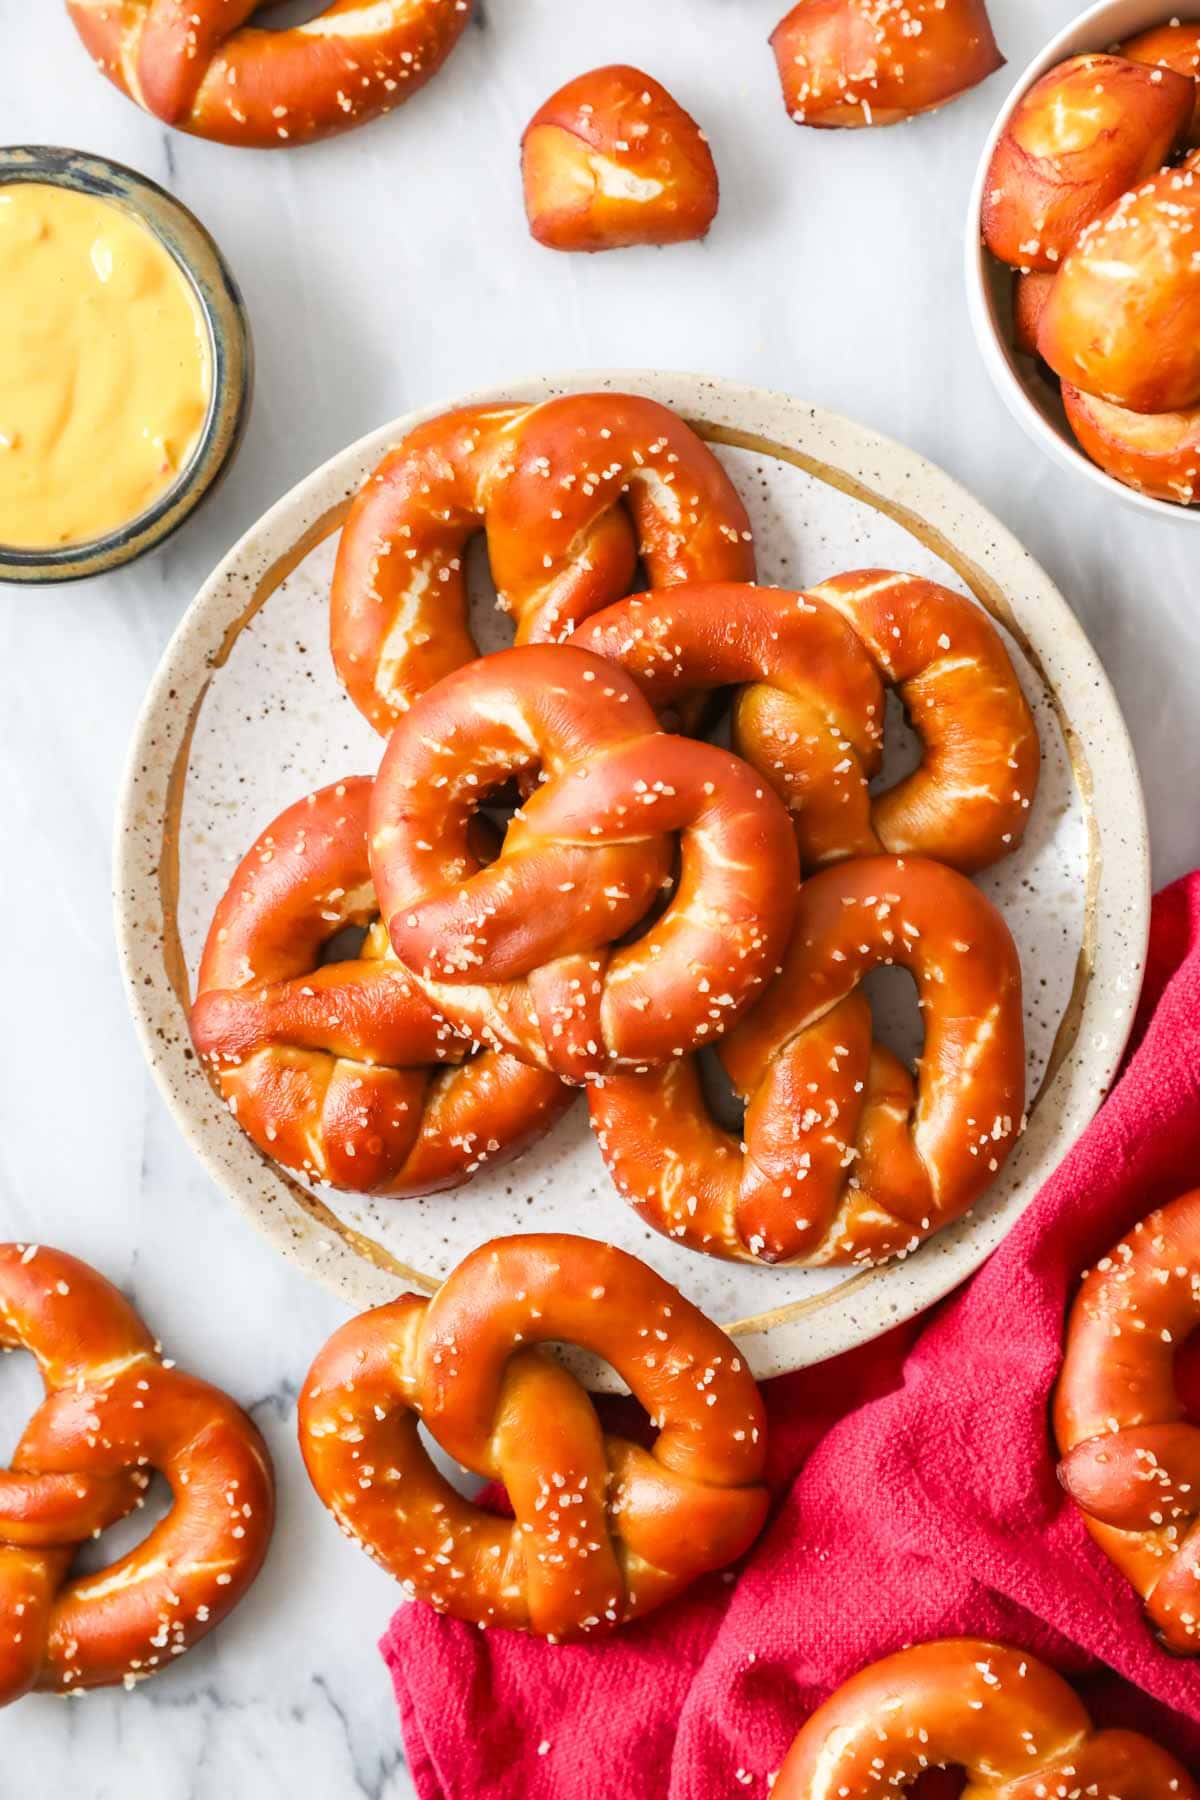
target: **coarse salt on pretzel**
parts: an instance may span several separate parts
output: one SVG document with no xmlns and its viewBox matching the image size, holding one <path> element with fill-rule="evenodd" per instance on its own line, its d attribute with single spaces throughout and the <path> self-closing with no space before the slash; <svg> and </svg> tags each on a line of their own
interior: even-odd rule
<svg viewBox="0 0 1200 1800">
<path fill-rule="evenodd" d="M 1191 505 L 1200 494 L 1200 405 L 1181 412 L 1140 413 L 1112 405 L 1065 382 L 1061 385 L 1063 404 L 1070 427 L 1087 455 L 1109 474 L 1134 490 L 1176 504 Z"/>
<path fill-rule="evenodd" d="M 1081 1511 L 1091 1535 L 1142 1596 L 1148 1618 L 1166 1647 L 1180 1656 L 1200 1653 L 1200 1427 L 1188 1419 L 1176 1385 L 1176 1357 L 1200 1323 L 1200 1188 L 1149 1215 L 1086 1275 L 1069 1318 L 1063 1367 L 1054 1402 L 1055 1430 L 1061 1456 L 1059 1477 Z"/>
<path fill-rule="evenodd" d="M 519 647 L 479 660 L 443 680 L 406 714 L 391 737 L 372 795 L 369 827 L 372 870 L 392 945 L 441 1013 L 465 1033 L 580 1083 L 612 1067 L 644 1067 L 684 1053 L 728 1028 L 777 969 L 791 927 L 798 876 L 795 840 L 786 812 L 760 776 L 723 749 L 664 734 L 633 680 L 618 667 L 572 646 Z M 514 817 L 496 860 L 482 868 L 469 843 L 469 826 L 483 800 L 510 777 L 543 778 Z M 665 911 L 630 943 L 616 942 L 644 923 L 670 877 L 678 837 L 679 880 Z"/>
<path fill-rule="evenodd" d="M 333 0 L 313 19 L 279 30 L 255 28 L 250 22 L 265 0 L 68 0 L 68 12 L 96 65 L 121 91 L 163 122 L 190 133 L 236 146 L 267 148 L 301 144 L 338 133 L 395 109 L 437 73 L 468 21 L 472 0 Z"/>
<path fill-rule="evenodd" d="M 665 1603 L 700 1575 L 734 1561 L 752 1544 L 766 1517 L 765 1416 L 758 1390 L 734 1344 L 692 1304 L 634 1256 L 585 1238 L 545 1233 L 484 1243 L 453 1271 L 432 1301 L 411 1295 L 363 1314 L 339 1330 L 315 1359 L 297 1409 L 301 1450 L 313 1485 L 342 1528 L 415 1596 L 460 1619 L 530 1632 L 557 1641 L 606 1632 Z M 537 1346 L 550 1341 L 579 1345 L 612 1364 L 647 1411 L 657 1435 L 650 1450 L 604 1432 L 585 1388 Z M 435 1468 L 418 1437 L 419 1422 L 463 1466 L 505 1486 L 515 1518 L 500 1517 L 465 1500 Z"/>
<path fill-rule="evenodd" d="M 526 210 L 533 236 L 543 245 L 557 250 L 593 252 L 640 244 L 665 245 L 705 236 L 716 214 L 719 196 L 717 171 L 706 137 L 695 121 L 661 84 L 635 67 L 616 65 L 591 71 L 565 84 L 538 109 L 522 137 L 522 173 Z"/>
<path fill-rule="evenodd" d="M 0 1479 L 0 1706 L 36 1689 L 66 1694 L 122 1682 L 128 1687 L 169 1664 L 215 1627 L 245 1594 L 263 1562 L 273 1526 L 274 1490 L 268 1451 L 252 1422 L 225 1394 L 166 1363 L 136 1313 L 108 1281 L 76 1258 L 54 1249 L 13 1243 L 0 1245 L 0 1347 L 31 1351 L 47 1390 Z M 164 1473 L 173 1491 L 173 1508 L 138 1547 L 96 1574 L 69 1577 L 78 1546 L 139 1506 L 153 1470 Z"/>
<path fill-rule="evenodd" d="M 792 943 L 780 974 L 753 1009 L 714 1048 L 746 1110 L 740 1139 L 720 1127 L 709 1112 L 694 1058 L 639 1074 L 608 1076 L 588 1093 L 592 1125 L 615 1184 L 648 1224 L 689 1248 L 730 1259 L 815 1264 L 871 1263 L 910 1250 L 972 1206 L 994 1179 L 1017 1139 L 1025 1101 L 1020 967 L 1015 947 L 1001 916 L 967 879 L 942 865 L 919 859 L 865 857 L 825 870 L 802 885 Z M 895 964 L 911 970 L 926 1032 L 917 1078 L 874 1037 L 870 1005 L 858 986 L 871 967 Z"/>
<path fill-rule="evenodd" d="M 1164 169 L 1125 195 L 1085 229 L 1061 266 L 1038 322 L 1038 346 L 1041 356 L 1065 382 L 1118 406 L 1141 413 L 1186 411 L 1200 403 L 1200 165 Z"/>
<path fill-rule="evenodd" d="M 1035 726 L 1003 642 L 980 607 L 930 580 L 883 570 L 843 574 L 803 593 L 723 584 L 693 584 L 620 602 L 581 626 L 571 641 L 621 664 L 656 707 L 679 706 L 722 685 L 741 684 L 733 710 L 733 747 L 769 780 L 793 815 L 803 867 L 811 868 L 839 858 L 887 850 L 930 855 L 966 871 L 978 870 L 1014 850 L 1023 836 L 1037 784 L 1040 755 Z M 883 738 L 882 681 L 895 686 L 925 747 L 919 769 L 883 793 L 872 797 L 867 784 L 879 767 Z"/>
<path fill-rule="evenodd" d="M 264 1153 L 300 1175 L 351 1191 L 395 1196 L 428 1193 L 466 1181 L 483 1166 L 516 1156 L 558 1119 L 572 1096 L 554 1076 L 489 1049 L 472 1056 L 390 952 L 371 881 L 366 836 L 371 780 L 360 776 L 327 787 L 294 805 L 268 826 L 242 861 L 214 915 L 200 968 L 191 1021 L 193 1040 L 237 1121 Z M 360 954 L 322 964 L 323 947 L 351 926 L 368 931 Z"/>
<path fill-rule="evenodd" d="M 802 0 L 779 22 L 771 38 L 788 113 L 800 125 L 823 127 L 886 126 L 941 106 L 985 79 L 1003 65 L 983 0 Z"/>
<path fill-rule="evenodd" d="M 873 1664 L 851 1677 L 810 1717 L 791 1746 L 772 1789 L 772 1800 L 863 1800 L 914 1788 L 929 1769 L 950 1768 L 965 1772 L 964 1800 L 1195 1800 L 1200 1791 L 1174 1757 L 1140 1734 L 1123 1730 L 1095 1730 L 1079 1698 L 1055 1672 L 1022 1650 L 987 1640 L 951 1639 L 910 1646 Z"/>
<path fill-rule="evenodd" d="M 464 557 L 469 539 L 483 530 L 500 604 L 515 617 L 517 643 L 564 639 L 585 617 L 631 590 L 640 561 L 649 585 L 656 588 L 694 579 L 752 580 L 754 563 L 748 514 L 719 461 L 689 426 L 669 409 L 641 397 L 604 393 L 563 396 L 538 405 L 476 407 L 437 417 L 416 428 L 380 463 L 354 502 L 341 536 L 332 585 L 330 644 L 338 673 L 356 707 L 383 733 L 435 682 L 479 654 L 468 624 Z"/>
<path fill-rule="evenodd" d="M 984 241 L 995 256 L 1018 268 L 1053 272 L 1072 248 L 1082 230 L 1131 187 L 1157 171 L 1184 137 L 1194 104 L 1194 84 L 1183 77 L 1113 55 L 1083 55 L 1069 59 L 1042 76 L 1017 102 L 993 152 L 984 189 L 982 224 Z"/>
<path fill-rule="evenodd" d="M 1120 45 L 1120 54 L 1129 59 L 1186 76 L 1193 81 L 1195 92 L 1192 116 L 1187 135 L 1187 142 L 1193 146 L 1200 145 L 1200 22 L 1174 19 L 1167 23 L 1150 29 L 1127 40 Z"/>
</svg>

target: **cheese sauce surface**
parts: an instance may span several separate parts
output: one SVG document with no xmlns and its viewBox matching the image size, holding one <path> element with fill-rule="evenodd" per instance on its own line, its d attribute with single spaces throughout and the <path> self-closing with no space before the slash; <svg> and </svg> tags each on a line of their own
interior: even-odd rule
<svg viewBox="0 0 1200 1800">
<path fill-rule="evenodd" d="M 0 184 L 0 546 L 44 550 L 94 540 L 134 519 L 170 487 L 196 447 L 207 413 L 212 385 L 210 339 L 203 313 L 188 278 L 151 231 L 113 203 L 58 186 L 38 183 Z"/>
</svg>

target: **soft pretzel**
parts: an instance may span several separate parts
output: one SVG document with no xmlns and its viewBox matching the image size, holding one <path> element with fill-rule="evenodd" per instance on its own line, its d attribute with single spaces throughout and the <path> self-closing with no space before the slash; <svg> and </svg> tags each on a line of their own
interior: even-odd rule
<svg viewBox="0 0 1200 1800">
<path fill-rule="evenodd" d="M 747 1110 L 740 1138 L 719 1127 L 709 1112 L 695 1059 L 678 1060 L 644 1074 L 608 1076 L 588 1093 L 592 1125 L 616 1186 L 650 1225 L 689 1248 L 732 1259 L 811 1264 L 871 1263 L 910 1250 L 972 1206 L 999 1172 L 1021 1128 L 1025 1084 L 1020 970 L 1016 949 L 1000 915 L 969 881 L 943 865 L 918 859 L 866 857 L 823 871 L 802 886 L 793 939 L 780 974 L 751 1012 L 716 1046 L 717 1056 Z M 873 966 L 908 967 L 916 981 L 926 1034 L 917 1078 L 873 1036 L 871 1009 L 858 985 Z"/>
<path fill-rule="evenodd" d="M 1193 1656 L 1200 1650 L 1200 1427 L 1188 1421 L 1176 1389 L 1175 1364 L 1180 1347 L 1200 1324 L 1200 1189 L 1196 1189 L 1146 1218 L 1086 1275 L 1069 1318 L 1063 1367 L 1055 1398 L 1055 1430 L 1062 1459 L 1058 1473 L 1096 1541 L 1143 1597 L 1148 1617 L 1168 1650 Z"/>
<path fill-rule="evenodd" d="M 311 1481 L 340 1526 L 417 1598 L 480 1627 L 495 1624 L 560 1641 L 605 1632 L 662 1605 L 700 1575 L 737 1559 L 756 1538 L 766 1515 L 764 1410 L 752 1376 L 726 1335 L 652 1270 L 621 1250 L 576 1236 L 548 1234 L 506 1238 L 481 1246 L 454 1270 L 433 1300 L 410 1295 L 359 1316 L 335 1334 L 313 1364 L 299 1400 L 299 1441 Z M 603 1432 L 590 1398 L 573 1375 L 535 1346 L 554 1341 L 582 1346 L 611 1363 L 649 1414 L 658 1434 L 650 1450 Z M 505 1486 L 515 1518 L 497 1516 L 465 1500 L 437 1471 L 419 1440 L 418 1421 L 461 1465 Z"/>
<path fill-rule="evenodd" d="M 1173 20 L 1163 25 L 1152 28 L 1129 39 L 1120 46 L 1120 54 L 1134 61 L 1150 64 L 1160 69 L 1173 71 L 1191 79 L 1195 88 L 1193 110 L 1187 136 L 1188 143 L 1193 146 L 1200 145 L 1200 23 Z"/>
<path fill-rule="evenodd" d="M 1112 55 L 1081 55 L 1066 60 L 1033 84 L 1016 105 L 994 149 L 984 189 L 982 216 L 984 242 L 994 254 L 1017 268 L 1054 272 L 1086 227 L 1127 190 L 1160 168 L 1185 135 L 1194 104 L 1194 83 L 1177 74 Z"/>
<path fill-rule="evenodd" d="M 472 0 L 332 0 L 316 18 L 283 30 L 258 29 L 248 23 L 268 0 L 68 0 L 68 10 L 89 53 L 109 80 L 152 115 L 184 131 L 232 145 L 265 148 L 302 144 L 343 131 L 395 109 L 437 72 L 468 22 Z"/>
<path fill-rule="evenodd" d="M 1129 192 L 1088 227 L 1065 258 L 1041 313 L 1037 345 L 1043 358 L 1064 381 L 1119 406 L 1141 413 L 1183 411 L 1200 404 L 1200 167 L 1166 168 Z"/>
<path fill-rule="evenodd" d="M 794 1741 L 772 1789 L 773 1800 L 830 1800 L 839 1795 L 859 1800 L 914 1788 L 926 1770 L 951 1767 L 967 1774 L 961 1800 L 1084 1800 L 1198 1800 L 1200 1791 L 1176 1759 L 1141 1734 L 1123 1730 L 1095 1730 L 1081 1701 L 1057 1674 L 1024 1651 L 986 1640 L 954 1639 L 914 1645 L 869 1666 L 847 1681 L 811 1716 Z"/>
<path fill-rule="evenodd" d="M 1181 412 L 1138 413 L 1111 404 L 1063 382 L 1062 401 L 1073 433 L 1090 458 L 1109 474 L 1139 492 L 1176 504 L 1191 505 L 1200 493 L 1200 406 Z"/>
<path fill-rule="evenodd" d="M 1040 753 L 1032 717 L 1000 636 L 979 606 L 929 580 L 883 570 L 866 570 L 838 576 L 802 593 L 727 585 L 691 585 L 618 603 L 579 628 L 572 641 L 623 665 L 656 707 L 680 703 L 725 684 L 742 684 L 733 713 L 733 747 L 768 779 L 792 812 L 804 867 L 880 850 L 931 855 L 969 873 L 1015 850 L 1023 836 L 1037 784 Z M 879 767 L 884 717 L 880 679 L 896 688 L 925 747 L 918 770 L 874 798 L 867 785 Z"/>
<path fill-rule="evenodd" d="M 1005 62 L 996 45 L 984 0 L 801 0 L 777 25 L 771 39 L 788 113 L 798 124 L 823 127 L 886 126 L 941 106 L 996 72 Z"/>
<path fill-rule="evenodd" d="M 522 138 L 522 174 L 526 210 L 532 234 L 541 244 L 557 250 L 594 252 L 638 244 L 664 245 L 705 236 L 716 214 L 719 196 L 717 172 L 707 138 L 690 115 L 660 83 L 636 68 L 620 65 L 595 69 L 567 83 L 538 108 Z"/>
<path fill-rule="evenodd" d="M 470 537 L 484 530 L 499 601 L 515 618 L 518 643 L 563 639 L 587 616 L 630 591 L 640 562 L 652 588 L 694 579 L 749 580 L 755 575 L 748 516 L 722 465 L 690 428 L 669 409 L 639 397 L 610 394 L 567 395 L 539 405 L 472 408 L 438 417 L 415 429 L 375 470 L 351 508 L 340 542 L 332 586 L 331 647 L 335 664 L 352 700 L 377 729 L 386 733 L 414 700 L 442 677 L 479 655 L 468 625 L 464 557 Z"/>
<path fill-rule="evenodd" d="M 262 1564 L 273 1527 L 274 1487 L 268 1452 L 254 1424 L 224 1393 L 166 1364 L 136 1313 L 109 1282 L 74 1256 L 34 1245 L 0 1244 L 0 1347 L 32 1352 L 47 1390 L 0 1479 L 0 1706 L 36 1689 L 68 1693 L 122 1682 L 129 1687 L 172 1662 L 216 1626 L 244 1595 Z M 76 1548 L 139 1506 L 154 1469 L 165 1475 L 174 1493 L 171 1511 L 132 1552 L 93 1575 L 68 1578 Z"/>
<path fill-rule="evenodd" d="M 491 1050 L 472 1055 L 390 952 L 370 877 L 366 833 L 371 781 L 361 776 L 326 787 L 289 808 L 264 831 L 239 866 L 213 918 L 200 969 L 191 1022 L 193 1039 L 237 1121 L 265 1154 L 301 1175 L 351 1191 L 394 1195 L 424 1194 L 461 1183 L 483 1166 L 516 1156 L 559 1117 L 572 1095 L 553 1075 Z M 349 926 L 368 930 L 359 955 L 322 964 L 322 949 Z"/>
<path fill-rule="evenodd" d="M 1037 333 L 1041 315 L 1055 276 L 1043 271 L 1016 271 L 1013 278 L 1013 334 L 1015 347 L 1025 355 L 1037 358 Z"/>
<path fill-rule="evenodd" d="M 726 1030 L 777 969 L 792 924 L 799 867 L 787 813 L 758 775 L 725 750 L 662 733 L 635 683 L 619 668 L 575 647 L 542 645 L 511 649 L 467 665 L 426 694 L 396 726 L 377 778 L 370 808 L 370 855 L 384 918 L 396 952 L 440 1010 L 463 1032 L 579 1083 L 613 1067 L 643 1067 L 682 1054 Z M 496 861 L 482 868 L 468 841 L 469 823 L 490 789 L 537 771 L 543 782 L 515 815 Z M 679 882 L 665 910 L 629 944 L 616 941 L 641 926 L 669 882 L 678 838 Z"/>
</svg>

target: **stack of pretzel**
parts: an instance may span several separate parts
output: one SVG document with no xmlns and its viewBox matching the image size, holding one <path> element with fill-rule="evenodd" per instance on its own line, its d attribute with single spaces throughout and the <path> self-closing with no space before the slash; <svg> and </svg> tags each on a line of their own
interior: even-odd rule
<svg viewBox="0 0 1200 1800">
<path fill-rule="evenodd" d="M 683 419 L 640 397 L 589 394 L 440 415 L 412 431 L 367 479 L 344 524 L 331 588 L 331 653 L 349 697 L 386 741 L 380 768 L 297 800 L 248 850 L 216 912 L 201 964 L 191 1029 L 200 1055 L 238 1122 L 263 1152 L 305 1180 L 376 1195 L 409 1196 L 455 1185 L 540 1138 L 584 1087 L 597 1140 L 616 1187 L 651 1225 L 695 1252 L 766 1263 L 865 1263 L 904 1253 L 974 1205 L 998 1172 L 1022 1127 L 1024 1068 L 1020 967 L 1007 927 L 970 878 L 1020 844 L 1036 789 L 1040 754 L 1031 715 L 999 633 L 979 606 L 924 578 L 875 569 L 837 576 L 802 594 L 757 586 L 748 514 L 721 463 Z M 882 963 L 907 968 L 916 984 L 925 1044 L 915 1072 L 876 1039 L 862 980 Z M 480 657 L 468 619 L 465 550 L 483 532 L 499 601 L 516 623 L 514 647 Z M 924 748 L 918 768 L 878 794 L 887 690 L 895 690 Z M 709 1050 L 745 1112 L 740 1134 L 719 1125 L 704 1095 Z M 711 741 L 723 707 L 731 749 Z"/>
</svg>

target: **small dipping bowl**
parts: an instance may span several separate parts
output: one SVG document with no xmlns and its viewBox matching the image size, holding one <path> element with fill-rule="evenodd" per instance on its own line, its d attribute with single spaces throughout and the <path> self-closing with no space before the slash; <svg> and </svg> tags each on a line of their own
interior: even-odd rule
<svg viewBox="0 0 1200 1800">
<path fill-rule="evenodd" d="M 1012 345 L 1012 270 L 991 256 L 981 241 L 981 211 L 993 150 L 1021 96 L 1044 74 L 1074 54 L 1111 51 L 1123 40 L 1174 18 L 1190 22 L 1197 14 L 1196 0 L 1180 6 L 1169 0 L 1099 0 L 1059 30 L 1021 73 L 1004 102 L 982 150 L 967 209 L 964 250 L 968 307 L 973 333 L 992 381 L 1008 410 L 1033 441 L 1054 460 L 1127 506 L 1185 525 L 1200 526 L 1200 506 L 1186 506 L 1145 494 L 1122 482 L 1093 462 L 1072 434 L 1058 390 L 1044 378 L 1034 360 L 1020 355 Z"/>
<path fill-rule="evenodd" d="M 20 549 L 0 543 L 0 582 L 56 583 L 108 572 L 155 550 L 191 516 L 216 487 L 234 460 L 248 415 L 253 382 L 253 357 L 248 319 L 240 291 L 213 238 L 193 214 L 159 186 L 130 168 L 98 156 L 56 147 L 0 147 L 0 190 L 19 182 L 60 186 L 115 205 L 148 231 L 169 254 L 189 284 L 207 328 L 211 384 L 207 413 L 190 457 L 165 490 L 140 514 L 92 541 Z"/>
</svg>

